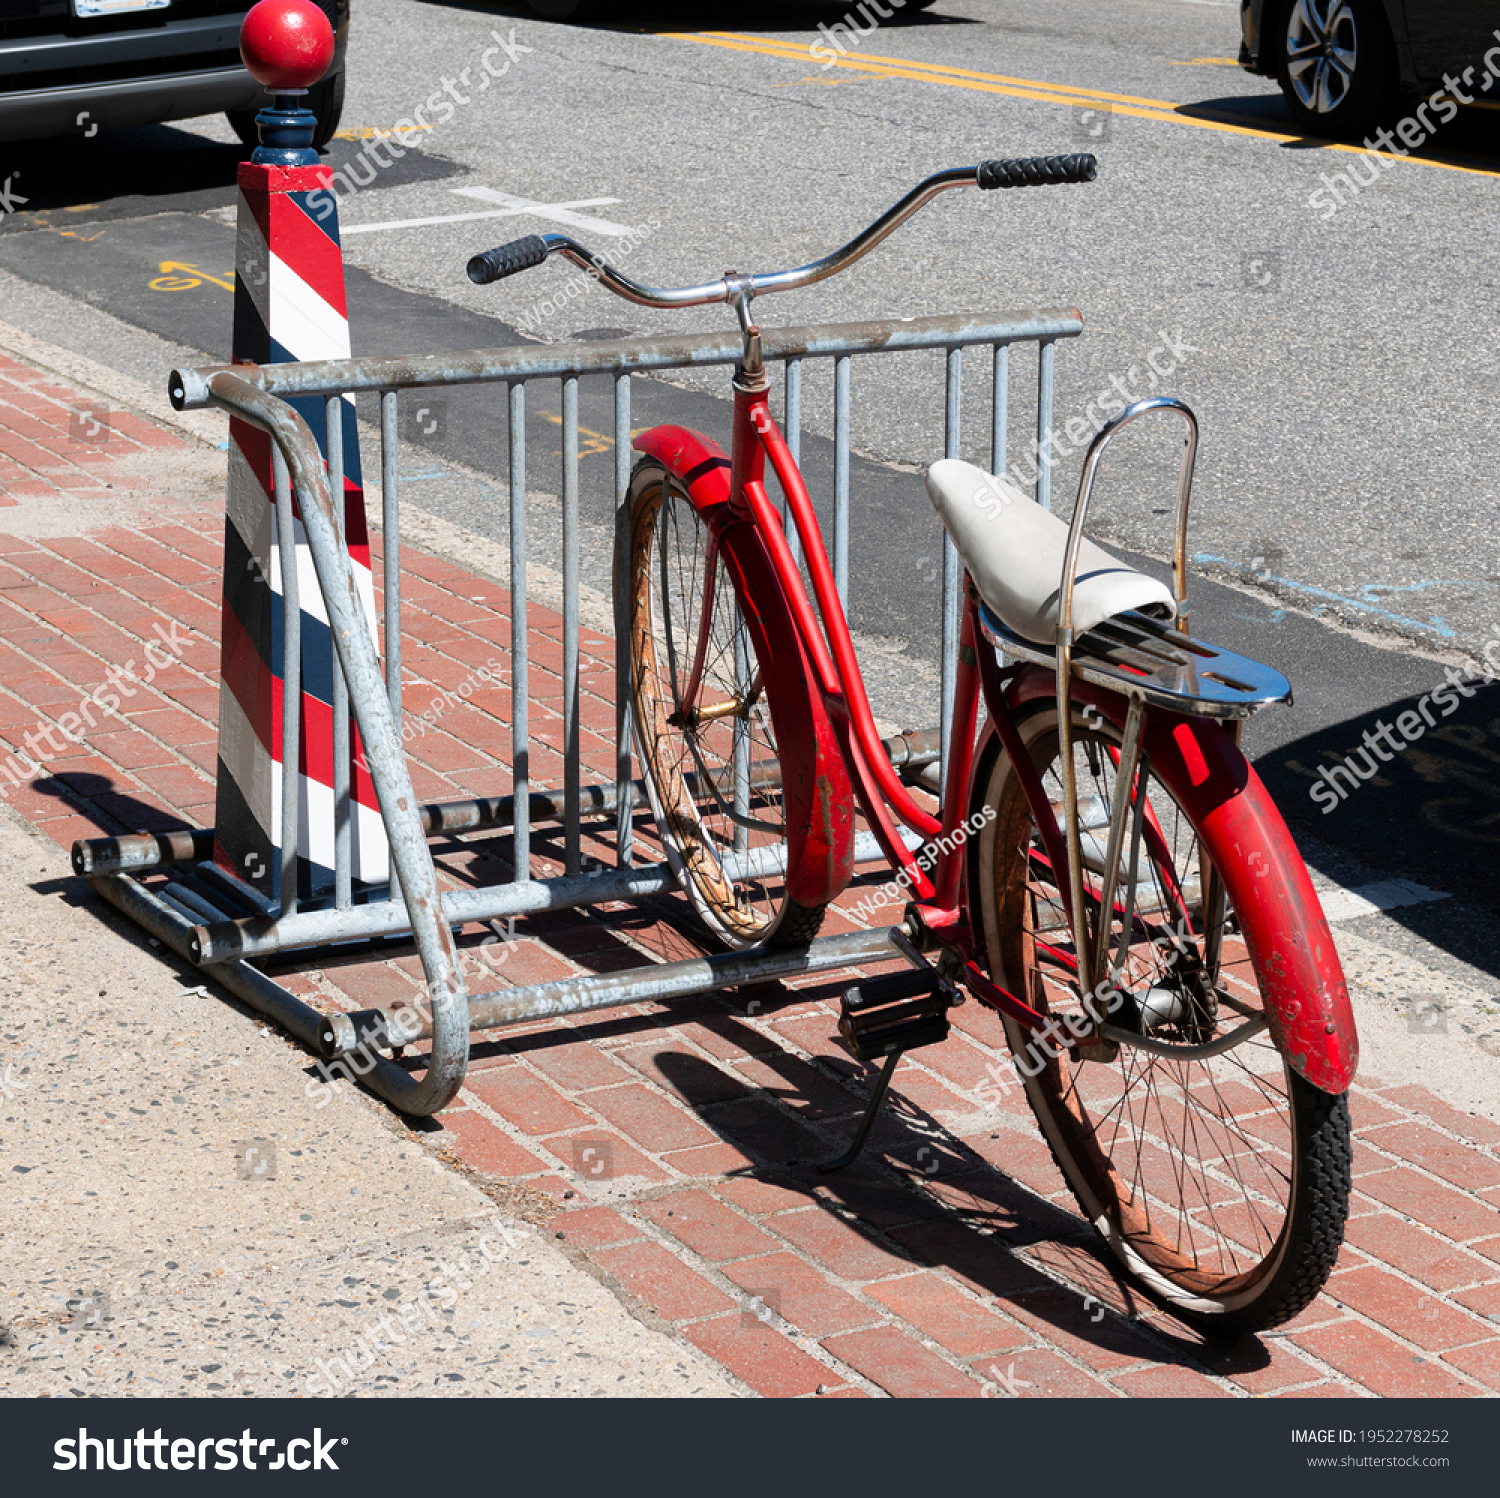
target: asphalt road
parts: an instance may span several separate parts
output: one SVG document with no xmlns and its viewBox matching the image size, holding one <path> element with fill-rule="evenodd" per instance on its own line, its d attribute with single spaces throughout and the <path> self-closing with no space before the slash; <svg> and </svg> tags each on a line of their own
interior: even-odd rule
<svg viewBox="0 0 1500 1498">
<path fill-rule="evenodd" d="M 1176 348 L 1166 389 L 1190 401 L 1204 426 L 1192 535 L 1200 631 L 1276 664 L 1297 682 L 1297 706 L 1257 719 L 1246 739 L 1300 837 L 1313 838 L 1327 866 L 1410 878 L 1498 906 L 1500 719 L 1481 692 L 1328 816 L 1309 800 L 1315 774 L 1442 682 L 1443 664 L 1492 636 L 1500 573 L 1493 533 L 1496 357 L 1487 340 L 1498 253 L 1483 228 L 1500 169 L 1500 140 L 1489 117 L 1461 116 L 1420 159 L 1400 161 L 1329 216 L 1308 199 L 1358 157 L 1296 136 L 1275 89 L 1233 67 L 1238 8 L 1201 0 L 952 2 L 896 16 L 831 61 L 809 51 L 841 9 L 724 4 L 706 32 L 700 8 L 618 4 L 592 24 L 549 25 L 518 5 L 360 0 L 352 32 L 346 131 L 386 131 L 450 86 L 451 114 L 429 107 L 417 147 L 342 203 L 356 353 L 410 353 L 628 332 L 725 327 L 724 308 L 674 315 L 641 311 L 592 287 L 556 306 L 571 269 L 555 264 L 493 289 L 470 286 L 461 267 L 477 248 L 563 223 L 644 280 L 666 285 L 801 263 L 843 241 L 927 171 L 988 157 L 1095 150 L 1101 178 L 1089 187 L 945 196 L 844 277 L 758 308 L 766 324 L 1077 304 L 1087 328 L 1058 351 L 1057 425 L 1080 419 L 1112 379 L 1148 394 L 1147 355 Z M 29 203 L 0 227 L 0 268 L 219 360 L 228 352 L 235 146 L 223 120 L 201 120 L 53 146 L 5 148 Z M 936 625 L 933 527 L 916 471 L 943 450 L 940 358 L 860 363 L 855 381 L 854 623 L 930 662 Z M 1097 498 L 1098 536 L 1157 559 L 1166 554 L 1173 442 L 1134 432 Z M 504 437 L 482 392 L 452 394 L 426 446 L 498 478 L 505 473 Z M 637 384 L 636 424 L 671 419 L 724 432 L 723 370 Z M 826 494 L 831 404 L 820 376 L 808 376 L 809 477 Z M 607 520 L 612 455 L 599 444 L 584 460 L 586 513 L 596 527 Z M 491 496 L 458 505 L 445 517 L 503 539 L 504 515 Z M 968 396 L 964 455 L 987 462 L 988 411 Z M 532 409 L 530 451 L 547 457 L 558 445 L 544 398 Z M 499 38 L 514 60 L 481 90 L 481 59 Z M 604 392 L 584 389 L 583 426 L 609 431 Z M 475 189 L 527 199 L 545 209 L 502 216 Z M 1065 508 L 1077 482 L 1078 453 L 1059 464 L 1055 492 Z M 1024 432 L 1028 362 L 1018 356 L 1013 430 Z M 337 141 L 330 164 L 349 169 L 362 141 Z M 68 344 L 67 317 L 36 333 Z"/>
</svg>

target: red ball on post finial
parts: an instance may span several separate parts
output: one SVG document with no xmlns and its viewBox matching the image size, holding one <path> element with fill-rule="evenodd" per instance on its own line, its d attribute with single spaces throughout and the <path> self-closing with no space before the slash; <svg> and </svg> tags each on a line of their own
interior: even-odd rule
<svg viewBox="0 0 1500 1498">
<path fill-rule="evenodd" d="M 335 40 L 331 24 L 322 9 L 310 0 L 259 0 L 245 17 L 240 34 L 240 56 L 251 75 L 272 93 L 306 89 L 323 77 L 333 60 Z"/>
</svg>

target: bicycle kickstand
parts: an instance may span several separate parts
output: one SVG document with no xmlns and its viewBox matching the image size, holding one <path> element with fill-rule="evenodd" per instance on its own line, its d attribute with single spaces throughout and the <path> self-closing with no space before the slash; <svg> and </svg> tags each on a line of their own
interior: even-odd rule
<svg viewBox="0 0 1500 1498">
<path fill-rule="evenodd" d="M 843 994 L 838 1029 L 858 1059 L 867 1062 L 884 1057 L 884 1065 L 849 1149 L 838 1158 L 818 1166 L 819 1173 L 831 1173 L 847 1167 L 860 1155 L 886 1096 L 898 1061 L 907 1050 L 942 1042 L 949 1035 L 948 1009 L 964 1001 L 961 992 L 900 936 L 899 930 L 892 932 L 892 941 L 910 961 L 920 965 L 911 970 L 864 981 L 851 987 Z"/>
</svg>

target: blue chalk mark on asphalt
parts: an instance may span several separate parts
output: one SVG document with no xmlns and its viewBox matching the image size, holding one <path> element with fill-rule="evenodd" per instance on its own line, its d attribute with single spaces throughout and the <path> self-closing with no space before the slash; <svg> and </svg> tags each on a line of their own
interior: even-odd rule
<svg viewBox="0 0 1500 1498">
<path fill-rule="evenodd" d="M 1456 638 L 1455 633 L 1439 616 L 1430 616 L 1426 623 L 1380 608 L 1369 596 L 1352 598 L 1267 572 L 1258 572 L 1253 575 L 1259 580 L 1268 580 L 1308 595 L 1333 601 L 1372 614 L 1378 615 L 1419 631 L 1434 633 L 1445 638 Z M 1362 594 L 1416 591 L 1435 586 L 1470 586 L 1474 584 L 1447 581 L 1409 585 L 1363 585 Z M 1197 553 L 1193 559 L 1196 563 L 1216 564 L 1237 572 L 1244 570 L 1228 559 L 1209 553 Z M 1327 604 L 1316 606 L 1311 613 L 1315 619 L 1326 611 Z"/>
</svg>

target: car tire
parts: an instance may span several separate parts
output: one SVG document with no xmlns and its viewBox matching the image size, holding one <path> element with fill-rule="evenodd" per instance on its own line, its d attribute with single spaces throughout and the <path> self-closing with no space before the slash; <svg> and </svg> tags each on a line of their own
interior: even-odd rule
<svg viewBox="0 0 1500 1498">
<path fill-rule="evenodd" d="M 1399 72 L 1394 44 L 1380 0 L 1287 0 L 1277 19 L 1274 36 L 1278 83 L 1297 126 L 1311 135 L 1335 138 L 1362 138 L 1384 121 L 1399 100 Z"/>
<path fill-rule="evenodd" d="M 345 97 L 346 73 L 341 70 L 316 84 L 309 90 L 304 104 L 314 114 L 316 122 L 312 145 L 319 151 L 328 145 L 339 126 Z M 260 142 L 255 110 L 226 111 L 226 118 L 242 142 L 249 146 L 258 146 Z"/>
</svg>

